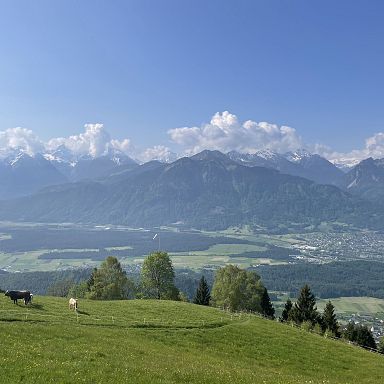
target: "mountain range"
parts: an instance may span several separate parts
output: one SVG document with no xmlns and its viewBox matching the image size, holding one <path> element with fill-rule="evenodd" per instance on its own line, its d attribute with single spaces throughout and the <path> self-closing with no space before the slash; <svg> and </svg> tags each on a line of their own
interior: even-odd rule
<svg viewBox="0 0 384 384">
<path fill-rule="evenodd" d="M 312 179 L 322 177 L 331 181 L 338 170 L 324 160 L 308 153 L 288 154 L 280 157 L 253 155 L 240 158 L 233 152 L 227 155 L 217 151 L 205 151 L 188 158 L 182 158 L 168 164 L 152 161 L 139 166 L 128 160 L 112 167 L 107 177 L 97 173 L 97 178 L 51 185 L 34 194 L 0 203 L 0 220 L 13 220 L 53 222 L 113 223 L 134 226 L 151 226 L 175 224 L 204 229 L 222 229 L 230 226 L 249 224 L 275 230 L 294 227 L 301 228 L 319 225 L 322 221 L 342 222 L 360 226 L 377 227 L 381 225 L 381 212 L 374 203 L 354 195 L 334 185 L 318 183 L 303 177 L 280 172 L 277 168 L 290 162 L 293 170 L 312 169 Z M 81 159 L 75 164 L 75 168 L 85 161 L 104 161 L 111 165 L 111 156 L 104 159 Z M 39 160 L 55 169 L 52 160 Z M 349 175 L 341 174 L 340 181 Z M 322 169 L 316 176 L 315 169 Z M 262 167 L 258 161 L 264 161 Z"/>
<path fill-rule="evenodd" d="M 47 186 L 83 180 L 97 179 L 103 177 L 109 176 L 115 173 L 138 166 L 136 162 L 123 153 L 115 150 L 111 150 L 99 157 L 83 156 L 77 157 L 64 146 L 60 146 L 55 151 L 31 155 L 24 152 L 16 150 L 0 160 L 0 199 L 8 199 L 32 194 Z"/>
</svg>

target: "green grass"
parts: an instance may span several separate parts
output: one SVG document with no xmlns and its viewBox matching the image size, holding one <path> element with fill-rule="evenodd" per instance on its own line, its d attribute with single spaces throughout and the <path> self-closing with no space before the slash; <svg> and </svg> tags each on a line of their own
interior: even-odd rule
<svg viewBox="0 0 384 384">
<path fill-rule="evenodd" d="M 358 313 L 361 314 L 369 314 L 384 313 L 384 300 L 376 298 L 368 297 L 341 297 L 339 298 L 334 298 L 330 299 L 332 303 L 335 307 L 337 313 L 342 314 Z M 328 300 L 318 300 L 318 309 L 323 310 Z"/>
<path fill-rule="evenodd" d="M 17 383 L 222 383 L 380 383 L 384 374 L 384 357 L 341 342 L 327 339 L 289 326 L 247 315 L 234 316 L 216 309 L 184 303 L 137 300 L 131 301 L 101 302 L 79 300 L 79 316 L 68 309 L 67 299 L 47 297 L 35 297 L 31 307 L 13 305 L 9 298 L 0 295 L 0 330 L 1 334 L 0 373 L 0 382 Z"/>
</svg>

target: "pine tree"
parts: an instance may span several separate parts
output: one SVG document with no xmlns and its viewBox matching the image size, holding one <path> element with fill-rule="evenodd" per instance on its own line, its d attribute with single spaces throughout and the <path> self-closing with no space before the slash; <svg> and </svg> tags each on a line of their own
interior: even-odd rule
<svg viewBox="0 0 384 384">
<path fill-rule="evenodd" d="M 378 351 L 383 354 L 384 354 L 384 337 L 383 335 L 380 339 L 378 346 Z"/>
<path fill-rule="evenodd" d="M 309 321 L 313 326 L 317 323 L 319 319 L 319 315 L 317 311 L 315 296 L 312 293 L 309 286 L 306 284 L 301 290 L 300 294 L 297 301 L 294 306 L 291 312 L 292 316 L 292 320 L 299 324 L 303 322 Z"/>
<path fill-rule="evenodd" d="M 289 320 L 290 316 L 290 313 L 293 306 L 292 301 L 288 298 L 283 311 L 279 319 L 281 322 L 285 322 Z"/>
<path fill-rule="evenodd" d="M 261 303 L 262 314 L 272 320 L 276 319 L 275 318 L 274 313 L 275 315 L 275 310 L 270 300 L 267 289 L 264 286 L 263 292 L 261 298 Z"/>
<path fill-rule="evenodd" d="M 376 344 L 371 331 L 367 327 L 360 324 L 356 325 L 354 322 L 350 322 L 347 326 L 343 333 L 343 337 L 350 341 L 354 342 L 363 347 L 367 347 L 369 348 L 376 349 Z"/>
<path fill-rule="evenodd" d="M 346 327 L 343 331 L 343 337 L 348 340 L 354 342 L 356 341 L 357 336 L 357 332 L 355 323 L 352 321 L 353 322 L 348 322 L 348 323 Z"/>
<path fill-rule="evenodd" d="M 339 330 L 339 325 L 336 319 L 335 311 L 334 313 L 335 308 L 331 302 L 329 300 L 324 309 L 324 311 L 322 317 L 323 329 L 331 331 L 336 337 L 340 337 Z"/>
<path fill-rule="evenodd" d="M 211 297 L 210 295 L 210 291 L 206 280 L 204 276 L 202 276 L 200 280 L 198 288 L 197 288 L 195 296 L 193 300 L 193 303 L 200 305 L 204 305 L 208 306 L 210 302 Z"/>
<path fill-rule="evenodd" d="M 356 341 L 360 346 L 375 349 L 377 347 L 371 331 L 364 325 L 358 325 L 357 328 L 357 334 Z"/>
</svg>

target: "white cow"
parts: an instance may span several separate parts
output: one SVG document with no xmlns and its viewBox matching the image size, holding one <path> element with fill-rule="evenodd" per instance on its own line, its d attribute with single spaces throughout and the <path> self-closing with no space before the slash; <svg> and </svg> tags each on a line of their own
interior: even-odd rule
<svg viewBox="0 0 384 384">
<path fill-rule="evenodd" d="M 77 311 L 78 305 L 78 300 L 73 298 L 70 298 L 69 301 L 69 309 L 73 309 L 73 310 Z"/>
</svg>

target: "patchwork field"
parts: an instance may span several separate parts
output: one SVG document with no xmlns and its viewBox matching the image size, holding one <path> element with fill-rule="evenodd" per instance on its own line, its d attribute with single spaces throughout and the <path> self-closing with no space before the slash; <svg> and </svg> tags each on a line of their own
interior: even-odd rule
<svg viewBox="0 0 384 384">
<path fill-rule="evenodd" d="M 330 299 L 335 307 L 337 313 L 342 314 L 350 314 L 354 313 L 365 314 L 373 314 L 384 313 L 384 300 L 376 298 L 368 297 L 343 297 L 337 298 Z M 318 300 L 318 309 L 323 310 L 328 300 Z"/>
<path fill-rule="evenodd" d="M 261 264 L 283 264 L 287 262 L 291 252 L 290 243 L 276 239 L 270 240 L 263 236 L 250 235 L 245 231 L 204 232 L 179 230 L 175 228 L 134 229 L 120 226 L 86 226 L 67 224 L 40 224 L 0 223 L 0 268 L 11 272 L 44 271 L 50 271 L 82 267 L 91 267 L 96 266 L 106 257 L 110 255 L 118 257 L 123 265 L 134 265 L 142 263 L 144 257 L 154 250 L 162 249 L 168 251 L 176 268 L 187 268 L 196 269 L 212 266 L 220 266 L 230 263 L 237 264 L 244 267 Z"/>
<path fill-rule="evenodd" d="M 75 382 L 90 383 L 237 383 L 379 383 L 384 375 L 384 356 L 271 321 L 248 315 L 236 316 L 211 308 L 186 303 L 149 301 L 144 300 L 105 302 L 80 301 L 78 314 L 68 309 L 67 299 L 47 297 L 35 297 L 33 306 L 15 305 L 8 298 L 0 295 L 0 331 L 2 335 L 2 350 L 7 352 L 1 354 L 1 380 L 8 383 L 71 383 Z"/>
</svg>

